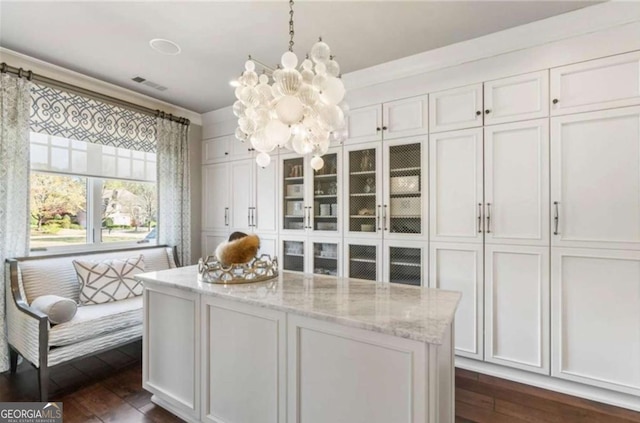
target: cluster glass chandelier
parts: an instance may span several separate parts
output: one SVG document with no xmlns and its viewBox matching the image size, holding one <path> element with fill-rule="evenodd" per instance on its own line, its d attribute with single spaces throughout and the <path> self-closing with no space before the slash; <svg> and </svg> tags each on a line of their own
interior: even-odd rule
<svg viewBox="0 0 640 423">
<path fill-rule="evenodd" d="M 346 137 L 345 114 L 348 110 L 347 105 L 342 101 L 345 94 L 344 84 L 340 78 L 340 67 L 331 54 L 329 46 L 320 38 L 313 46 L 306 59 L 298 66 L 298 57 L 293 53 L 294 37 L 293 7 L 294 1 L 290 0 L 289 43 L 289 50 L 282 55 L 281 64 L 274 68 L 265 65 L 249 57 L 245 64 L 245 70 L 239 78 L 230 84 L 235 87 L 235 94 L 238 100 L 233 104 L 233 111 L 238 120 L 238 127 L 235 134 L 238 139 L 244 141 L 249 140 L 253 148 L 260 153 L 256 157 L 257 164 L 262 167 L 268 166 L 271 160 L 269 153 L 278 147 L 283 147 L 302 155 L 312 155 L 310 162 L 313 169 L 318 170 L 324 166 L 321 156 L 327 153 L 331 140 L 342 140 Z M 262 73 L 258 76 L 256 64 L 262 67 Z"/>
</svg>

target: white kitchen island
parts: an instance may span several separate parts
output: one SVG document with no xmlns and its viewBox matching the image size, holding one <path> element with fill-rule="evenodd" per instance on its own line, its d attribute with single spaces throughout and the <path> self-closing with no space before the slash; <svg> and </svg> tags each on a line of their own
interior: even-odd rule
<svg viewBox="0 0 640 423">
<path fill-rule="evenodd" d="M 453 320 L 460 293 L 384 283 L 285 272 L 272 281 L 238 285 L 216 285 L 199 282 L 196 266 L 140 274 L 144 286 L 143 386 L 154 394 L 152 401 L 190 422 L 245 423 L 444 423 L 454 422 L 454 399 Z"/>
</svg>

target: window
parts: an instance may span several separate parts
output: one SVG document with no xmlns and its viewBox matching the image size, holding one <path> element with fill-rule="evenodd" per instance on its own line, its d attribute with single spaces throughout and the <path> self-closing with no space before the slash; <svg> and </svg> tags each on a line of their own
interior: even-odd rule
<svg viewBox="0 0 640 423">
<path fill-rule="evenodd" d="M 156 154 L 74 140 L 31 132 L 31 196 L 30 201 L 31 223 L 30 241 L 32 251 L 38 251 L 55 249 L 107 245 L 113 246 L 139 243 L 155 243 L 157 212 Z"/>
</svg>

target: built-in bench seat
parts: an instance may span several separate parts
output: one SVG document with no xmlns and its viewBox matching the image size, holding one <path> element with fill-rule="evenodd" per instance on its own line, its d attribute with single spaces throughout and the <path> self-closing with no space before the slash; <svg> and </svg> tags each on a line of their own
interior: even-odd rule
<svg viewBox="0 0 640 423">
<path fill-rule="evenodd" d="M 80 286 L 73 263 L 76 259 L 99 261 L 110 259 L 124 259 L 143 254 L 146 271 L 155 271 L 178 267 L 174 248 L 165 246 L 155 246 L 123 250 L 20 258 L 7 260 L 10 276 L 6 297 L 8 338 L 11 356 L 11 367 L 14 372 L 19 354 L 38 369 L 41 401 L 46 401 L 48 396 L 48 368 L 52 366 L 109 349 L 137 340 L 142 336 L 143 304 L 142 296 L 100 304 L 79 306 L 75 315 L 70 321 L 56 325 L 51 324 L 47 315 L 30 306 L 34 299 L 44 295 L 55 295 L 79 302 Z"/>
</svg>

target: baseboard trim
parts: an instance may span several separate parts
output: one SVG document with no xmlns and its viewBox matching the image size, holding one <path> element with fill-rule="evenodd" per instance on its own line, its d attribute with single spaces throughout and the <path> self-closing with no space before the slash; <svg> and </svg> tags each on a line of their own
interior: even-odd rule
<svg viewBox="0 0 640 423">
<path fill-rule="evenodd" d="M 559 379 L 549 376 L 532 373 L 517 369 L 509 368 L 490 363 L 483 362 L 463 357 L 455 357 L 455 367 L 528 385 L 585 399 L 603 403 L 640 412 L 640 397 L 596 387 L 590 386 L 575 382 Z"/>
</svg>

